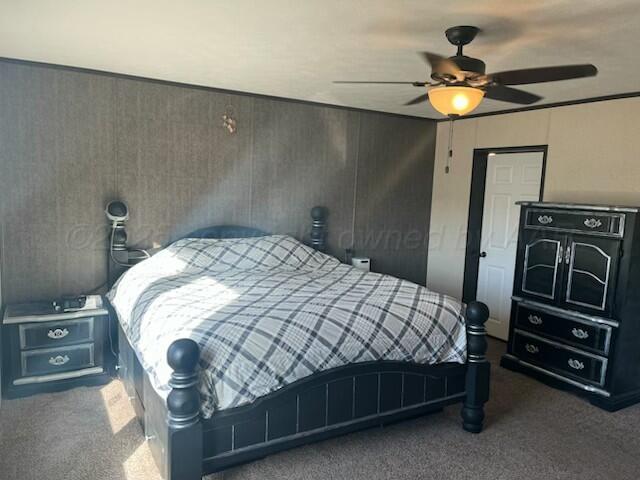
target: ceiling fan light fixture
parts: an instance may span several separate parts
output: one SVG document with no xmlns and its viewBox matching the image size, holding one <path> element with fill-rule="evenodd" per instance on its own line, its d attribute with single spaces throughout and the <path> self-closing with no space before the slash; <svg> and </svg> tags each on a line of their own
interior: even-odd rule
<svg viewBox="0 0 640 480">
<path fill-rule="evenodd" d="M 476 88 L 456 86 L 444 86 L 431 89 L 428 93 L 430 102 L 437 111 L 447 116 L 454 115 L 459 116 L 468 114 L 479 106 L 484 96 L 484 91 Z"/>
</svg>

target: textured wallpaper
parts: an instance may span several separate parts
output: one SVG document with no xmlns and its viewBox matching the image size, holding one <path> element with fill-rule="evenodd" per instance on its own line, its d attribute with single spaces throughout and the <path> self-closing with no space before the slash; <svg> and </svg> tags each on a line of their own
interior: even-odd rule
<svg viewBox="0 0 640 480">
<path fill-rule="evenodd" d="M 250 225 L 275 233 L 288 233 L 304 240 L 310 228 L 309 208 L 319 204 L 329 208 L 329 252 L 343 258 L 345 248 L 354 246 L 356 255 L 371 256 L 374 269 L 424 283 L 425 278 L 436 126 L 432 121 L 207 90 L 36 65 L 0 62 L 0 207 L 2 239 L 2 290 L 5 303 L 88 292 L 106 282 L 107 222 L 103 211 L 108 200 L 121 199 L 129 204 L 131 217 L 128 223 L 129 245 L 158 248 L 196 228 L 218 224 Z M 237 120 L 237 132 L 231 135 L 221 124 L 225 112 Z"/>
</svg>

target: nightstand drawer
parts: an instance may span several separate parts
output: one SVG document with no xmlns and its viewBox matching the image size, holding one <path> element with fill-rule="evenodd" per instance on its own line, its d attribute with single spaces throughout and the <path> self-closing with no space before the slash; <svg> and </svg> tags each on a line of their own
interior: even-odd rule
<svg viewBox="0 0 640 480">
<path fill-rule="evenodd" d="M 24 377 L 61 372 L 80 369 L 94 366 L 94 343 L 89 344 L 75 345 L 66 347 L 24 351 L 21 354 L 21 375 Z"/>
<path fill-rule="evenodd" d="M 28 349 L 46 347 L 55 347 L 77 343 L 85 343 L 94 341 L 94 317 L 88 317 L 79 319 L 51 322 L 41 324 L 35 323 L 25 324 L 19 325 L 20 345 L 20 349 Z"/>
<path fill-rule="evenodd" d="M 586 320 L 574 319 L 554 314 L 544 310 L 532 308 L 518 304 L 516 315 L 516 327 L 528 331 L 561 340 L 579 347 L 589 349 L 604 355 L 608 354 L 611 341 L 612 327 L 607 325 L 600 325 Z"/>
<path fill-rule="evenodd" d="M 607 359 L 533 335 L 517 330 L 513 334 L 513 352 L 519 358 L 530 363 L 552 370 L 569 377 L 603 386 L 605 381 Z"/>
</svg>

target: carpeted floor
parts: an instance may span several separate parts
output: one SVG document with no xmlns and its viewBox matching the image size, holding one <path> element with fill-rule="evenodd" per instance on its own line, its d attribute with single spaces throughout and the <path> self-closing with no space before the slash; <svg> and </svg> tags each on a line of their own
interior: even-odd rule
<svg viewBox="0 0 640 480">
<path fill-rule="evenodd" d="M 486 430 L 480 435 L 467 434 L 460 427 L 459 406 L 453 406 L 440 413 L 380 429 L 370 430 L 289 451 L 207 478 L 228 480 L 247 479 L 419 479 L 582 479 L 637 479 L 640 475 L 640 404 L 613 414 L 601 411 L 580 398 L 545 386 L 524 376 L 497 367 L 497 362 L 505 343 L 491 341 L 490 352 L 493 363 L 492 399 L 487 407 Z M 158 480 L 159 476 L 120 382 L 114 381 L 105 387 L 76 389 L 71 391 L 3 402 L 0 411 L 0 480 L 17 480 Z"/>
</svg>

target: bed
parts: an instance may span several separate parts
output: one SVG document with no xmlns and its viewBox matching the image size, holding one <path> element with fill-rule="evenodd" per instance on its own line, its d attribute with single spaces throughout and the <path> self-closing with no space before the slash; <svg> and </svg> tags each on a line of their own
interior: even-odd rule
<svg viewBox="0 0 640 480">
<path fill-rule="evenodd" d="M 164 479 L 191 480 L 292 447 L 358 430 L 440 410 L 447 405 L 462 402 L 463 427 L 474 434 L 481 431 L 489 388 L 489 365 L 484 355 L 486 348 L 484 324 L 489 315 L 485 305 L 475 301 L 464 307 L 455 300 L 394 277 L 357 270 L 323 253 L 325 233 L 324 209 L 314 208 L 310 247 L 286 235 L 272 235 L 247 227 L 216 226 L 189 234 L 122 275 L 108 294 L 114 317 L 118 318 L 119 369 L 122 378 Z"/>
</svg>

